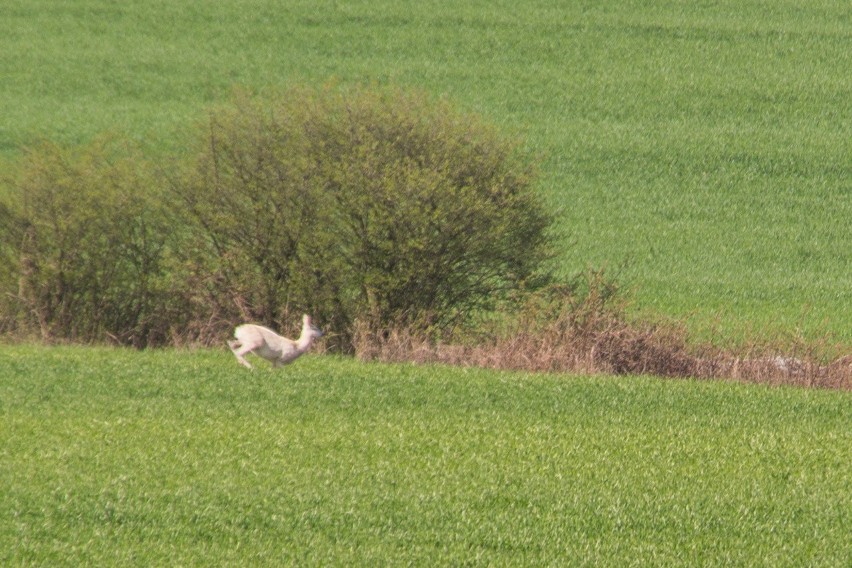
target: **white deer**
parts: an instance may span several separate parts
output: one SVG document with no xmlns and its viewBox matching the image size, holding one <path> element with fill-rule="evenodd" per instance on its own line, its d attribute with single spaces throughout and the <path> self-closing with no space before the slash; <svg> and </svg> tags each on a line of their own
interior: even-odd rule
<svg viewBox="0 0 852 568">
<path fill-rule="evenodd" d="M 236 327 L 234 334 L 235 340 L 228 340 L 228 345 L 240 363 L 250 369 L 254 368 L 244 357 L 247 353 L 252 353 L 271 362 L 276 367 L 290 363 L 308 350 L 315 339 L 322 336 L 323 332 L 313 325 L 309 316 L 303 315 L 303 325 L 300 337 L 295 341 L 281 336 L 270 329 L 259 325 L 251 324 L 244 324 Z"/>
</svg>

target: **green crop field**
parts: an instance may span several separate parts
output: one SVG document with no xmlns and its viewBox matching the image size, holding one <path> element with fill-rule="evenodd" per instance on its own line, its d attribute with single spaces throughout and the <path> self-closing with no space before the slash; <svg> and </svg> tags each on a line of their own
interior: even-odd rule
<svg viewBox="0 0 852 568">
<path fill-rule="evenodd" d="M 81 347 L 0 346 L 0 565 L 590 565 L 847 566 L 852 564 L 852 477 L 852 406 L 849 393 L 645 378 L 581 377 L 363 363 L 313 355 L 279 371 L 247 372 L 223 351 L 142 351 Z M 76 145 L 106 131 L 129 137 L 155 155 L 179 154 L 186 145 L 186 129 L 238 86 L 263 89 L 299 84 L 392 84 L 426 90 L 525 138 L 531 151 L 541 156 L 540 191 L 558 215 L 564 273 L 605 265 L 635 292 L 636 311 L 683 318 L 698 336 L 719 338 L 797 333 L 852 344 L 852 10 L 841 0 L 597 1 L 459 2 L 226 0 L 197 2 L 74 0 L 3 0 L 0 11 L 0 183 L 25 147 L 42 138 Z"/>
<path fill-rule="evenodd" d="M 746 333 L 804 332 L 852 343 L 852 38 L 852 10 L 839 0 L 790 1 L 725 0 L 714 2 L 613 1 L 539 2 L 285 2 L 230 0 L 211 2 L 6 1 L 0 8 L 0 110 L 0 154 L 12 160 L 26 144 L 40 137 L 75 143 L 106 130 L 124 133 L 155 151 L 180 152 L 183 128 L 205 115 L 205 106 L 226 97 L 234 84 L 262 88 L 298 83 L 392 83 L 427 90 L 527 138 L 530 148 L 543 156 L 541 191 L 559 212 L 565 247 L 562 263 L 565 273 L 606 264 L 636 291 L 636 308 L 686 319 L 695 332 L 733 337 Z"/>
<path fill-rule="evenodd" d="M 341 358 L 311 355 L 282 370 L 245 371 L 225 350 L 188 352 L 165 350 L 143 352 L 105 348 L 0 346 L 0 563 L 5 566 L 332 565 L 849 566 L 852 558 L 848 529 L 852 520 L 852 409 L 849 393 L 644 378 L 586 378 L 402 365 L 364 364 Z"/>
</svg>

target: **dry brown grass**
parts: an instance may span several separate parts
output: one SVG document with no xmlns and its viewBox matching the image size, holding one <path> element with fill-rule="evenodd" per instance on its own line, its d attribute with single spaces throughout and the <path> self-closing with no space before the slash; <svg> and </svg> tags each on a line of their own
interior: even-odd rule
<svg viewBox="0 0 852 568">
<path fill-rule="evenodd" d="M 852 389 L 852 354 L 826 362 L 823 345 L 798 339 L 792 341 L 755 343 L 735 348 L 725 348 L 691 342 L 685 327 L 674 323 L 654 323 L 630 321 L 616 291 L 608 288 L 604 281 L 592 282 L 587 292 L 581 295 L 567 289 L 553 289 L 527 303 L 512 322 L 492 327 L 464 340 L 452 339 L 436 340 L 406 328 L 374 330 L 363 324 L 355 325 L 352 346 L 360 359 L 393 362 L 439 363 L 452 365 L 545 372 L 564 372 L 592 374 L 639 375 L 709 379 L 728 379 L 754 383 L 840 389 Z"/>
<path fill-rule="evenodd" d="M 574 336 L 557 333 L 517 334 L 493 338 L 478 345 L 435 341 L 403 329 L 390 329 L 375 333 L 363 327 L 357 327 L 354 339 L 356 355 L 363 360 L 378 360 L 388 362 L 440 363 L 450 365 L 545 372 L 565 372 L 595 374 L 638 375 L 709 379 L 729 379 L 763 384 L 842 389 L 852 389 L 852 354 L 827 363 L 804 355 L 789 354 L 783 355 L 773 354 L 768 347 L 754 347 L 740 351 L 724 350 L 706 345 L 690 346 L 673 331 L 652 326 L 635 328 L 625 326 L 598 331 L 588 336 Z"/>
</svg>

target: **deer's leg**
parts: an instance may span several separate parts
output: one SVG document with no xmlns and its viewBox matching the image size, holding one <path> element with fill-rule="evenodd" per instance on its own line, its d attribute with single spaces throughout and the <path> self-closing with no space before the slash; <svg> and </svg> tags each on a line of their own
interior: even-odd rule
<svg viewBox="0 0 852 568">
<path fill-rule="evenodd" d="M 231 350 L 239 362 L 241 364 L 249 369 L 253 369 L 252 365 L 243 357 L 252 350 L 252 347 L 243 345 L 237 340 L 228 340 L 228 345 Z"/>
</svg>

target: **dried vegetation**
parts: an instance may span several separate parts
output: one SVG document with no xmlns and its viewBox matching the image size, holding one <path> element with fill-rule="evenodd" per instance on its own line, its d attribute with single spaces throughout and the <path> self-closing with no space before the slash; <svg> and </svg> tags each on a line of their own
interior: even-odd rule
<svg viewBox="0 0 852 568">
<path fill-rule="evenodd" d="M 686 328 L 678 323 L 637 321 L 629 317 L 626 303 L 613 283 L 606 280 L 600 271 L 589 274 L 584 292 L 572 286 L 551 287 L 530 297 L 511 321 L 482 327 L 474 334 L 458 333 L 438 339 L 400 326 L 376 330 L 359 323 L 354 334 L 354 348 L 359 359 L 392 362 L 438 363 L 451 365 L 534 371 L 626 375 L 646 374 L 672 378 L 727 379 L 763 384 L 842 389 L 852 389 L 852 355 L 837 356 L 841 349 L 801 338 L 773 341 L 756 341 L 734 347 L 724 347 L 691 341 Z"/>
</svg>

